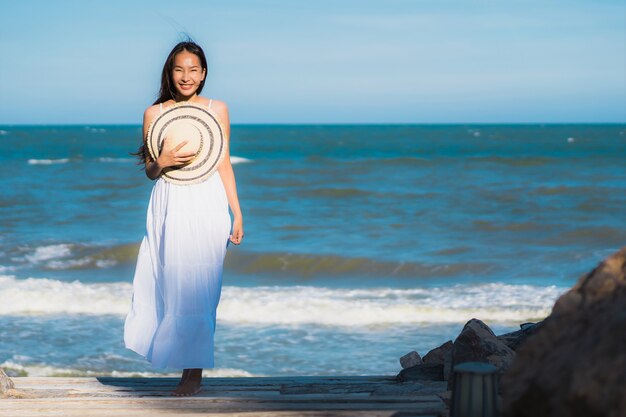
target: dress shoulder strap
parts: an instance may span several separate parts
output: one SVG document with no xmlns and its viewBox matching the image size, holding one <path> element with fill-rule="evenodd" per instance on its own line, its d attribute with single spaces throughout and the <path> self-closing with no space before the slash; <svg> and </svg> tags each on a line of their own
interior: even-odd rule
<svg viewBox="0 0 626 417">
<path fill-rule="evenodd" d="M 162 113 L 163 110 L 162 103 L 159 103 L 159 107 L 160 111 L 159 113 Z"/>
<path fill-rule="evenodd" d="M 210 109 L 211 108 L 212 100 L 213 99 L 210 99 L 208 107 Z"/>
</svg>

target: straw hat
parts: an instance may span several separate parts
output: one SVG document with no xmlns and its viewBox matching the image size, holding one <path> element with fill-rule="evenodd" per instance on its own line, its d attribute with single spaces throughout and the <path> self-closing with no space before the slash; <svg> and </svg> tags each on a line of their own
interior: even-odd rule
<svg viewBox="0 0 626 417">
<path fill-rule="evenodd" d="M 181 151 L 196 151 L 196 156 L 187 164 L 167 167 L 162 170 L 162 175 L 165 181 L 181 185 L 193 184 L 204 181 L 217 169 L 225 154 L 224 130 L 214 112 L 205 105 L 187 102 L 179 102 L 166 109 L 152 121 L 147 133 L 146 142 L 149 151 L 153 159 L 156 160 L 162 149 L 165 137 L 174 146 L 184 140 L 189 142 L 181 148 Z"/>
</svg>

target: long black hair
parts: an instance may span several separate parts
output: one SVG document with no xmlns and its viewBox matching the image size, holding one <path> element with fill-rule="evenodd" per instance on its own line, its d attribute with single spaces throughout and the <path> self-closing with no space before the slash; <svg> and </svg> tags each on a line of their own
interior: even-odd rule
<svg viewBox="0 0 626 417">
<path fill-rule="evenodd" d="M 165 102 L 176 97 L 176 90 L 173 79 L 172 74 L 175 58 L 178 53 L 185 51 L 189 52 L 195 55 L 199 58 L 203 70 L 207 70 L 207 60 L 203 49 L 189 38 L 185 41 L 179 42 L 171 51 L 168 56 L 163 67 L 161 78 L 161 83 L 158 98 L 154 101 L 153 105 Z M 145 138 L 142 138 L 142 142 L 137 151 L 129 154 L 137 156 L 139 160 L 138 165 L 144 165 L 146 157 L 148 156 L 147 149 L 145 145 Z M 200 83 L 198 88 L 195 94 L 200 94 L 205 84 L 206 74 L 204 78 Z"/>
</svg>

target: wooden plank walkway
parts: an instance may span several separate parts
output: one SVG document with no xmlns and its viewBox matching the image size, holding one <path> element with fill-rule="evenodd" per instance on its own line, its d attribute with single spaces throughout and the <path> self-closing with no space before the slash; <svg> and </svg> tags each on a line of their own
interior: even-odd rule
<svg viewBox="0 0 626 417">
<path fill-rule="evenodd" d="M 193 415 L 198 416 L 253 416 L 257 417 L 280 416 L 324 416 L 423 417 L 427 416 L 438 417 L 447 415 L 447 409 L 439 394 L 446 392 L 446 382 L 427 381 L 396 383 L 394 376 L 295 376 L 291 377 L 261 377 L 203 378 L 202 390 L 199 394 L 189 397 L 176 397 L 169 394 L 180 378 L 164 378 L 78 377 L 12 377 L 15 387 L 0 399 L 0 417 L 10 417 L 61 416 L 65 417 L 120 416 L 128 417 Z"/>
</svg>

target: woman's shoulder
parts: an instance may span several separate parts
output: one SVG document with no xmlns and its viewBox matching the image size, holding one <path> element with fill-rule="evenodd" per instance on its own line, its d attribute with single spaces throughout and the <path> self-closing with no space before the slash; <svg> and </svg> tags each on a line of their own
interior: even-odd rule
<svg viewBox="0 0 626 417">
<path fill-rule="evenodd" d="M 174 104 L 175 104 L 175 100 L 170 99 L 166 101 L 161 103 L 157 103 L 149 106 L 145 109 L 144 114 L 150 114 L 159 113 L 161 109 L 161 107 L 164 109 Z"/>
<path fill-rule="evenodd" d="M 211 109 L 213 109 L 217 111 L 224 110 L 228 111 L 226 110 L 228 109 L 227 105 L 224 101 L 214 98 L 207 98 L 202 96 L 198 96 L 198 101 L 204 105 L 207 106 L 210 104 Z"/>
<path fill-rule="evenodd" d="M 154 104 L 147 107 L 144 112 L 144 118 L 146 118 L 150 119 L 157 115 L 159 111 L 159 104 Z"/>
</svg>

